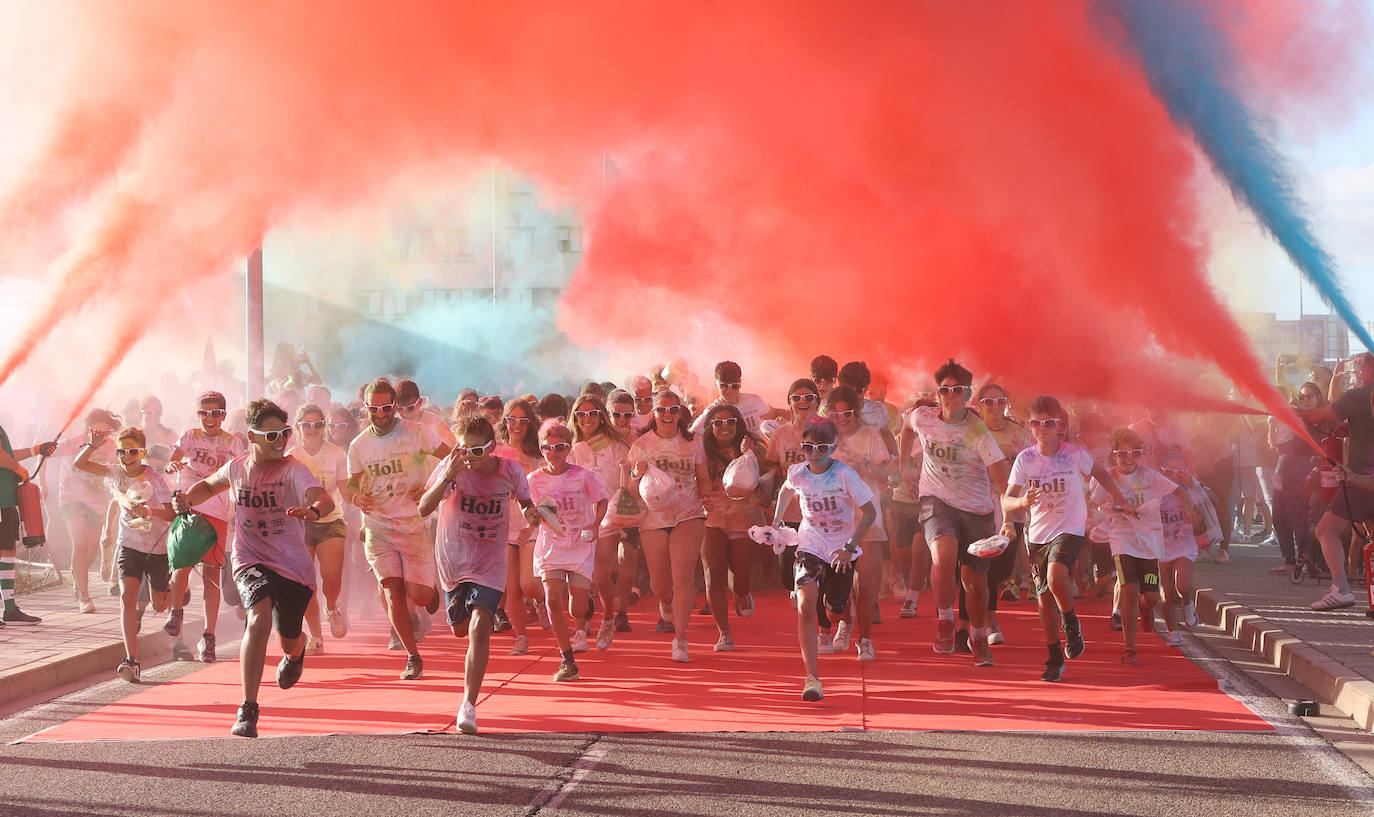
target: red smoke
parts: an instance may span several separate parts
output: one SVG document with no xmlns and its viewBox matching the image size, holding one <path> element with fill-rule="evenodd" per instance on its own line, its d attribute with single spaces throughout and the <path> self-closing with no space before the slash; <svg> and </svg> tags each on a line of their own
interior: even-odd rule
<svg viewBox="0 0 1374 817">
<path fill-rule="evenodd" d="M 62 9 L 82 27 L 68 96 L 50 101 L 54 135 L 0 212 L 8 233 L 19 236 L 73 195 L 90 204 L 89 224 L 51 271 L 62 281 L 52 301 L 0 366 L 3 382 L 61 320 L 87 307 L 123 312 L 119 344 L 131 343 L 172 294 L 224 269 L 295 212 L 365 200 L 394 177 L 443 161 L 497 157 L 552 187 L 585 187 L 608 153 L 618 171 L 587 221 L 587 250 L 565 297 L 560 323 L 578 342 L 618 349 L 638 363 L 683 353 L 699 364 L 737 357 L 753 386 L 786 384 L 817 352 L 922 373 L 951 354 L 1019 389 L 1179 407 L 1221 406 L 1176 363 L 1215 363 L 1241 390 L 1283 409 L 1240 331 L 1208 286 L 1192 179 L 1198 159 L 1133 66 L 1096 33 L 1085 2 L 981 4 L 877 3 L 846 9 L 824 3 L 582 4 L 307 3 L 121 3 L 116 14 L 82 2 Z M 90 372 L 96 385 L 121 356 L 118 346 Z"/>
</svg>

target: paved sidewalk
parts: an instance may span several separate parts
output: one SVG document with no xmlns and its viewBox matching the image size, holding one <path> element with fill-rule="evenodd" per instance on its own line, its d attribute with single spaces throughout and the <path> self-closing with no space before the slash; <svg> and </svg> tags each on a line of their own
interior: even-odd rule
<svg viewBox="0 0 1374 817">
<path fill-rule="evenodd" d="M 1197 562 L 1195 572 L 1199 614 L 1204 623 L 1222 627 L 1244 645 L 1313 691 L 1321 703 L 1337 705 L 1366 730 L 1374 730 L 1374 623 L 1366 616 L 1367 596 L 1363 581 L 1351 581 L 1357 605 L 1340 611 L 1315 612 L 1309 606 L 1325 593 L 1331 582 L 1308 579 L 1295 586 L 1287 574 L 1276 575 L 1267 572 L 1282 561 L 1278 548 L 1245 544 L 1232 545 L 1230 563 Z"/>
</svg>

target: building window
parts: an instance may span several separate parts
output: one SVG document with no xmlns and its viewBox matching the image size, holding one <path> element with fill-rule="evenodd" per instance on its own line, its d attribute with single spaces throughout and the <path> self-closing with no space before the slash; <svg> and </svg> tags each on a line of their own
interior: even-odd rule
<svg viewBox="0 0 1374 817">
<path fill-rule="evenodd" d="M 559 227 L 557 230 L 558 250 L 562 253 L 581 253 L 581 228 L 577 227 Z"/>
</svg>

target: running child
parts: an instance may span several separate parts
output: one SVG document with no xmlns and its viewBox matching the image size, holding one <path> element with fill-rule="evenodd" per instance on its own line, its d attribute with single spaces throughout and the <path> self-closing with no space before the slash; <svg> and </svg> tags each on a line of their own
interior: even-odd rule
<svg viewBox="0 0 1374 817">
<path fill-rule="evenodd" d="M 324 598 L 324 612 L 334 638 L 342 638 L 347 634 L 348 620 L 340 602 L 343 580 L 347 531 L 340 489 L 348 480 L 347 454 L 344 449 L 327 441 L 325 430 L 327 423 L 323 409 L 316 404 L 308 403 L 297 409 L 295 428 L 298 436 L 287 454 L 306 465 L 334 503 L 334 510 L 321 520 L 306 520 L 306 544 L 319 566 L 321 591 Z M 313 596 L 305 614 L 309 634 L 306 650 L 309 655 L 323 653 L 323 645 L 320 600 L 318 594 Z"/>
</svg>

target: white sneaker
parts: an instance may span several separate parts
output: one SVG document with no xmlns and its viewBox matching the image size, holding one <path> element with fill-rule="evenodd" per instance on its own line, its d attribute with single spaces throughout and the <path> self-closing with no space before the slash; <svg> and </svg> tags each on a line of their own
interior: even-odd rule
<svg viewBox="0 0 1374 817">
<path fill-rule="evenodd" d="M 527 635 L 516 635 L 514 642 L 509 654 L 513 656 L 524 655 L 528 653 L 529 649 L 529 641 Z"/>
<path fill-rule="evenodd" d="M 603 651 L 609 648 L 614 640 L 615 630 L 615 625 L 614 621 L 606 621 L 601 624 L 596 637 L 596 648 Z"/>
<path fill-rule="evenodd" d="M 671 652 L 671 660 L 680 663 L 689 663 L 689 658 L 688 645 L 685 639 L 675 638 L 672 643 Z"/>
<path fill-rule="evenodd" d="M 457 728 L 462 734 L 477 734 L 476 712 L 475 707 L 472 703 L 465 700 L 459 708 L 457 719 Z"/>
<path fill-rule="evenodd" d="M 588 651 L 588 642 L 585 630 L 579 629 L 572 634 L 570 641 L 571 651 L 574 653 L 584 653 Z"/>
<path fill-rule="evenodd" d="M 327 617 L 333 638 L 340 639 L 347 635 L 348 627 L 348 623 L 346 613 L 341 609 L 327 610 Z"/>
<path fill-rule="evenodd" d="M 1171 647 L 1182 647 L 1183 642 L 1179 631 L 1176 630 L 1168 633 L 1165 640 L 1167 645 Z"/>
<path fill-rule="evenodd" d="M 823 631 L 818 636 L 818 653 L 823 654 L 833 654 L 835 651 L 832 636 L 828 631 Z"/>
<path fill-rule="evenodd" d="M 988 629 L 988 640 L 990 645 L 994 646 L 1005 645 L 1006 639 L 997 623 L 990 623 Z"/>
<path fill-rule="evenodd" d="M 735 647 L 733 636 L 730 632 L 720 635 L 717 643 L 713 648 L 715 652 L 730 652 L 734 651 Z"/>
<path fill-rule="evenodd" d="M 850 645 L 851 638 L 849 620 L 842 619 L 838 624 L 832 642 L 832 651 L 836 653 L 842 653 L 846 651 Z"/>
<path fill-rule="evenodd" d="M 305 650 L 305 654 L 312 655 L 316 655 L 323 654 L 324 651 L 322 639 L 318 639 L 311 635 L 307 635 L 307 640 Z"/>
<path fill-rule="evenodd" d="M 875 660 L 875 652 L 870 638 L 860 638 L 857 646 L 858 656 L 859 662 L 871 662 Z"/>
<path fill-rule="evenodd" d="M 82 614 L 92 614 L 96 612 L 96 608 L 92 599 L 88 597 L 79 600 L 79 612 Z"/>
<path fill-rule="evenodd" d="M 1353 593 L 1343 593 L 1333 584 L 1327 594 L 1323 597 L 1310 605 L 1312 610 L 1325 611 L 1347 608 L 1355 605 L 1355 598 Z"/>
<path fill-rule="evenodd" d="M 745 595 L 742 599 L 736 598 L 736 611 L 738 616 L 745 618 L 752 617 L 755 610 L 755 605 L 752 593 Z"/>
<path fill-rule="evenodd" d="M 1196 606 L 1194 602 L 1189 602 L 1184 605 L 1184 618 L 1187 625 L 1191 628 L 1199 626 L 1199 617 L 1196 610 Z"/>
</svg>

